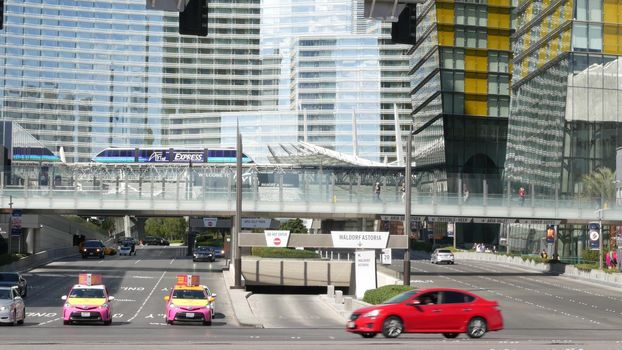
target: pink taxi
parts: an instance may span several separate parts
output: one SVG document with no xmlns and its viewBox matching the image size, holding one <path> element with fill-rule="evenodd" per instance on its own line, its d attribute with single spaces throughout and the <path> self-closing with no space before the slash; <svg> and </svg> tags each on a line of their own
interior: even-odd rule
<svg viewBox="0 0 622 350">
<path fill-rule="evenodd" d="M 209 326 L 212 322 L 213 312 L 212 304 L 215 300 L 215 295 L 209 294 L 204 286 L 200 286 L 198 276 L 186 275 L 179 275 L 177 278 L 177 283 L 168 295 L 164 297 L 166 304 L 166 312 L 165 317 L 166 323 L 172 325 L 174 321 L 187 322 L 201 322 L 205 325 Z"/>
<path fill-rule="evenodd" d="M 112 312 L 110 302 L 115 298 L 109 295 L 106 287 L 101 282 L 101 276 L 85 277 L 84 279 L 81 273 L 80 279 L 80 283 L 73 286 L 67 295 L 63 295 L 61 298 L 65 303 L 63 307 L 63 323 L 66 325 L 81 321 L 92 322 L 103 322 L 104 326 L 112 324 Z"/>
</svg>

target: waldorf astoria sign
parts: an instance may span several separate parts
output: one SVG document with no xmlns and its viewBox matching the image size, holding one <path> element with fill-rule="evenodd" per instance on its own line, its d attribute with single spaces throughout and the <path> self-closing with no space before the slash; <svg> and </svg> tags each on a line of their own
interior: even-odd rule
<svg viewBox="0 0 622 350">
<path fill-rule="evenodd" d="M 336 248 L 362 248 L 383 249 L 387 247 L 389 232 L 378 232 L 356 231 L 331 231 L 333 246 Z"/>
</svg>

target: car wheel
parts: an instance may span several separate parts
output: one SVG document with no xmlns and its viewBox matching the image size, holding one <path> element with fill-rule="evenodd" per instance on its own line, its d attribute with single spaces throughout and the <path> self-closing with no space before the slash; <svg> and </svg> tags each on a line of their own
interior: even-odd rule
<svg viewBox="0 0 622 350">
<path fill-rule="evenodd" d="M 212 321 L 210 320 L 208 321 L 204 321 L 203 324 L 205 326 L 210 326 L 212 325 Z"/>
<path fill-rule="evenodd" d="M 63 320 L 63 325 L 71 325 L 71 321 L 69 320 Z"/>
<path fill-rule="evenodd" d="M 169 325 L 173 325 L 173 320 L 166 320 L 166 323 Z"/>
<path fill-rule="evenodd" d="M 458 337 L 459 333 L 443 333 L 443 335 L 445 338 L 452 339 Z"/>
<path fill-rule="evenodd" d="M 107 326 L 111 325 L 112 321 L 113 320 L 106 320 L 108 321 L 104 321 L 103 324 Z"/>
<path fill-rule="evenodd" d="M 86 259 L 88 257 L 86 255 L 82 255 L 82 259 Z"/>
<path fill-rule="evenodd" d="M 378 334 L 376 333 L 361 333 L 360 335 L 364 338 L 373 338 Z"/>
<path fill-rule="evenodd" d="M 26 311 L 25 306 L 22 311 L 22 315 L 23 315 L 21 320 L 17 322 L 19 323 L 17 324 L 23 325 L 25 321 L 26 313 Z"/>
<path fill-rule="evenodd" d="M 482 318 L 478 317 L 475 317 L 469 321 L 467 329 L 467 336 L 471 338 L 481 338 L 487 331 L 487 325 L 486 321 Z"/>
<path fill-rule="evenodd" d="M 453 261 L 449 263 L 453 265 L 455 263 Z"/>
<path fill-rule="evenodd" d="M 387 338 L 396 338 L 402 333 L 403 329 L 403 323 L 398 317 L 392 316 L 386 319 L 383 323 L 383 327 L 382 332 L 383 336 Z"/>
</svg>

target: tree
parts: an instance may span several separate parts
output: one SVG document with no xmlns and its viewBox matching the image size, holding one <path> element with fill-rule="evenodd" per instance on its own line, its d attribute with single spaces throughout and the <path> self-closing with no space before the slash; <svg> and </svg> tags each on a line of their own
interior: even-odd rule
<svg viewBox="0 0 622 350">
<path fill-rule="evenodd" d="M 615 186 L 615 173 L 610 169 L 605 167 L 601 167 L 582 177 L 583 188 L 582 195 L 587 198 L 593 199 L 598 201 L 599 207 L 604 208 L 610 202 L 615 202 L 616 193 Z"/>
<path fill-rule="evenodd" d="M 288 230 L 292 233 L 306 233 L 308 232 L 302 221 L 298 218 L 294 219 L 291 219 L 287 221 L 287 222 L 280 225 L 280 229 L 283 230 Z"/>
<path fill-rule="evenodd" d="M 186 233 L 187 225 L 185 218 L 181 217 L 175 217 L 173 218 L 150 218 L 146 220 L 145 225 L 145 231 L 146 235 L 153 236 L 162 237 L 167 238 L 171 240 L 183 240 Z"/>
</svg>

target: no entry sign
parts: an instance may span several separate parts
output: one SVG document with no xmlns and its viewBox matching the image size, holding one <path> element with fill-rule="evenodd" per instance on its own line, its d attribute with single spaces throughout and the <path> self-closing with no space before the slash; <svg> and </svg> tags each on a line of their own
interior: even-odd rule
<svg viewBox="0 0 622 350">
<path fill-rule="evenodd" d="M 269 247 L 287 247 L 290 234 L 290 231 L 286 230 L 265 230 L 264 233 L 265 233 L 266 245 Z"/>
</svg>

